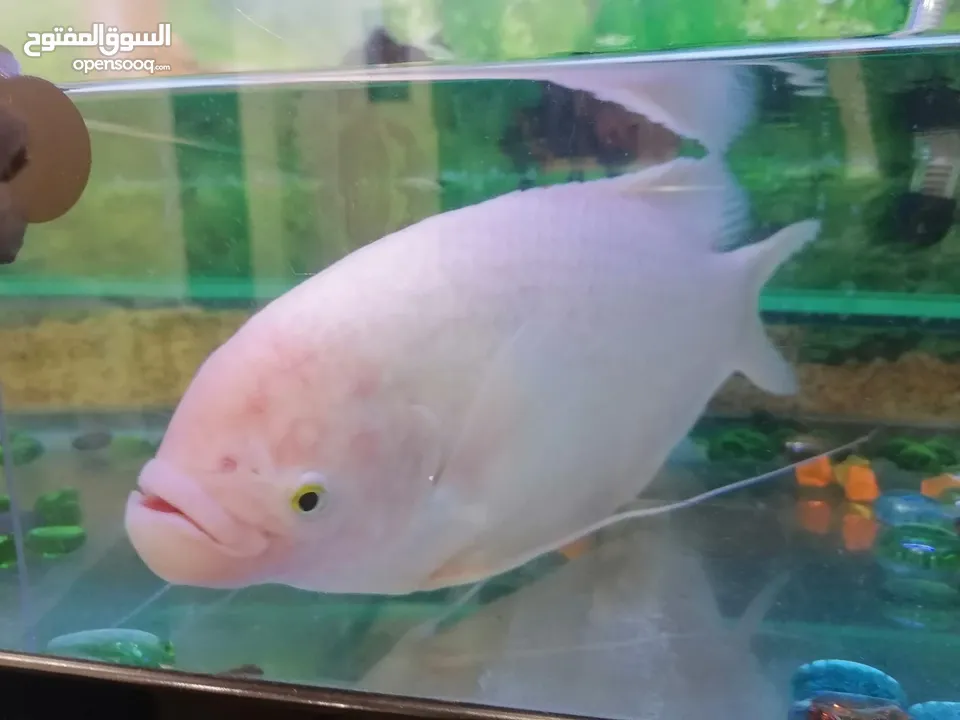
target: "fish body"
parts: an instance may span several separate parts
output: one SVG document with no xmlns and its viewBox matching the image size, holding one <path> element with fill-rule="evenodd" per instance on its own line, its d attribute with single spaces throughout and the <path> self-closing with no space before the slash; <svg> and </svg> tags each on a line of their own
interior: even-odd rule
<svg viewBox="0 0 960 720">
<path fill-rule="evenodd" d="M 722 382 L 737 370 L 771 393 L 794 392 L 793 370 L 769 343 L 757 314 L 757 295 L 771 273 L 819 232 L 811 220 L 788 227 L 762 243 L 720 253 L 745 227 L 744 199 L 720 161 L 683 159 L 621 177 L 520 191 L 426 219 L 356 251 L 264 307 L 203 364 L 178 406 L 155 458 L 145 466 L 127 507 L 126 526 L 131 542 L 149 567 L 169 582 L 218 588 L 275 582 L 323 592 L 401 594 L 467 583 L 504 571 L 606 517 L 641 493 Z"/>
</svg>

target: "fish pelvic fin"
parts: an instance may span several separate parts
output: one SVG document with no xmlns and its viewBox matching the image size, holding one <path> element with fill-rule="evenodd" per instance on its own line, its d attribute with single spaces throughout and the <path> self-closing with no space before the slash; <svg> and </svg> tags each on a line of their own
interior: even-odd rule
<svg viewBox="0 0 960 720">
<path fill-rule="evenodd" d="M 777 395 L 789 395 L 797 392 L 798 384 L 794 370 L 776 347 L 770 341 L 757 310 L 759 296 L 763 288 L 784 262 L 791 258 L 804 247 L 818 237 L 821 225 L 818 220 L 808 220 L 793 224 L 779 231 L 766 240 L 734 251 L 730 255 L 748 274 L 744 282 L 741 274 L 739 279 L 748 293 L 748 308 L 743 331 L 736 346 L 736 369 L 743 373 L 751 382 L 764 391 Z"/>
<path fill-rule="evenodd" d="M 712 155 L 702 159 L 680 157 L 666 163 L 653 166 L 612 179 L 624 195 L 649 202 L 651 212 L 663 214 L 672 224 L 680 227 L 684 237 L 684 242 L 695 243 L 710 249 L 724 249 L 741 243 L 750 225 L 750 207 L 748 195 L 733 175 L 721 157 Z"/>
</svg>

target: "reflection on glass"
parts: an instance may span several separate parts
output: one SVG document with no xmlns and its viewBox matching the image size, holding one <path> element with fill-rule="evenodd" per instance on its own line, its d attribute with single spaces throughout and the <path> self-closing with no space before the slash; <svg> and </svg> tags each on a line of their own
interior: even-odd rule
<svg viewBox="0 0 960 720">
<path fill-rule="evenodd" d="M 762 0 L 698 0 L 681 5 L 661 0 L 355 0 L 337 3 L 294 0 L 266 3 L 258 0 L 145 0 L 133 4 L 115 0 L 87 0 L 75 3 L 55 2 L 24 4 L 4 15 L 4 41 L 26 65 L 25 72 L 61 83 L 108 81 L 134 77 L 164 80 L 186 76 L 244 72 L 303 71 L 396 62 L 466 63 L 561 59 L 585 55 L 623 57 L 631 53 L 706 49 L 747 50 L 771 43 L 814 42 L 956 32 L 960 17 L 950 0 L 804 0 L 787 4 Z M 396 43 L 416 50 L 402 60 L 360 51 L 370 36 L 382 30 Z M 147 36 L 167 26 L 165 39 L 154 46 Z"/>
</svg>

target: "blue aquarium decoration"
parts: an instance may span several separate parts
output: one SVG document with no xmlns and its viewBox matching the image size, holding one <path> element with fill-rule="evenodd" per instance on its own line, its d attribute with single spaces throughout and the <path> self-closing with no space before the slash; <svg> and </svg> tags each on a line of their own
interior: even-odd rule
<svg viewBox="0 0 960 720">
<path fill-rule="evenodd" d="M 898 682 L 884 672 L 864 664 L 840 659 L 824 659 L 801 666 L 795 673 L 791 682 L 794 701 L 801 701 L 826 695 L 837 694 L 877 699 L 905 707 L 907 700 L 906 695 Z"/>
<path fill-rule="evenodd" d="M 839 693 L 826 693 L 807 700 L 795 702 L 788 713 L 788 720 L 914 720 L 901 706 L 884 699 L 864 696 Z"/>
<path fill-rule="evenodd" d="M 929 701 L 915 704 L 906 709 L 907 701 L 906 695 L 899 683 L 886 673 L 864 664 L 843 660 L 831 659 L 812 662 L 799 668 L 792 679 L 793 702 L 788 715 L 789 720 L 960 720 L 960 702 Z"/>
<path fill-rule="evenodd" d="M 930 701 L 932 702 L 919 703 L 914 705 L 909 708 L 910 720 L 960 720 L 960 702 L 944 702 Z"/>
<path fill-rule="evenodd" d="M 874 510 L 877 520 L 882 524 L 893 527 L 908 525 L 930 525 L 952 527 L 954 519 L 951 512 L 941 502 L 919 493 L 910 491 L 893 491 L 882 494 L 874 503 Z"/>
</svg>

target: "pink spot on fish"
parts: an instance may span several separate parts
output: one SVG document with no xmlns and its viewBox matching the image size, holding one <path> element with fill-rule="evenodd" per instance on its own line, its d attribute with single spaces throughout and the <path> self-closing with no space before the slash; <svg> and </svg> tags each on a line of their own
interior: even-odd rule
<svg viewBox="0 0 960 720">
<path fill-rule="evenodd" d="M 310 420 L 300 419 L 292 422 L 281 434 L 275 448 L 275 460 L 282 466 L 311 466 L 321 455 L 326 429 L 324 423 L 319 420 Z"/>
<path fill-rule="evenodd" d="M 269 404 L 268 400 L 265 395 L 259 393 L 250 397 L 246 406 L 246 412 L 253 416 L 262 416 L 266 414 Z"/>
</svg>

